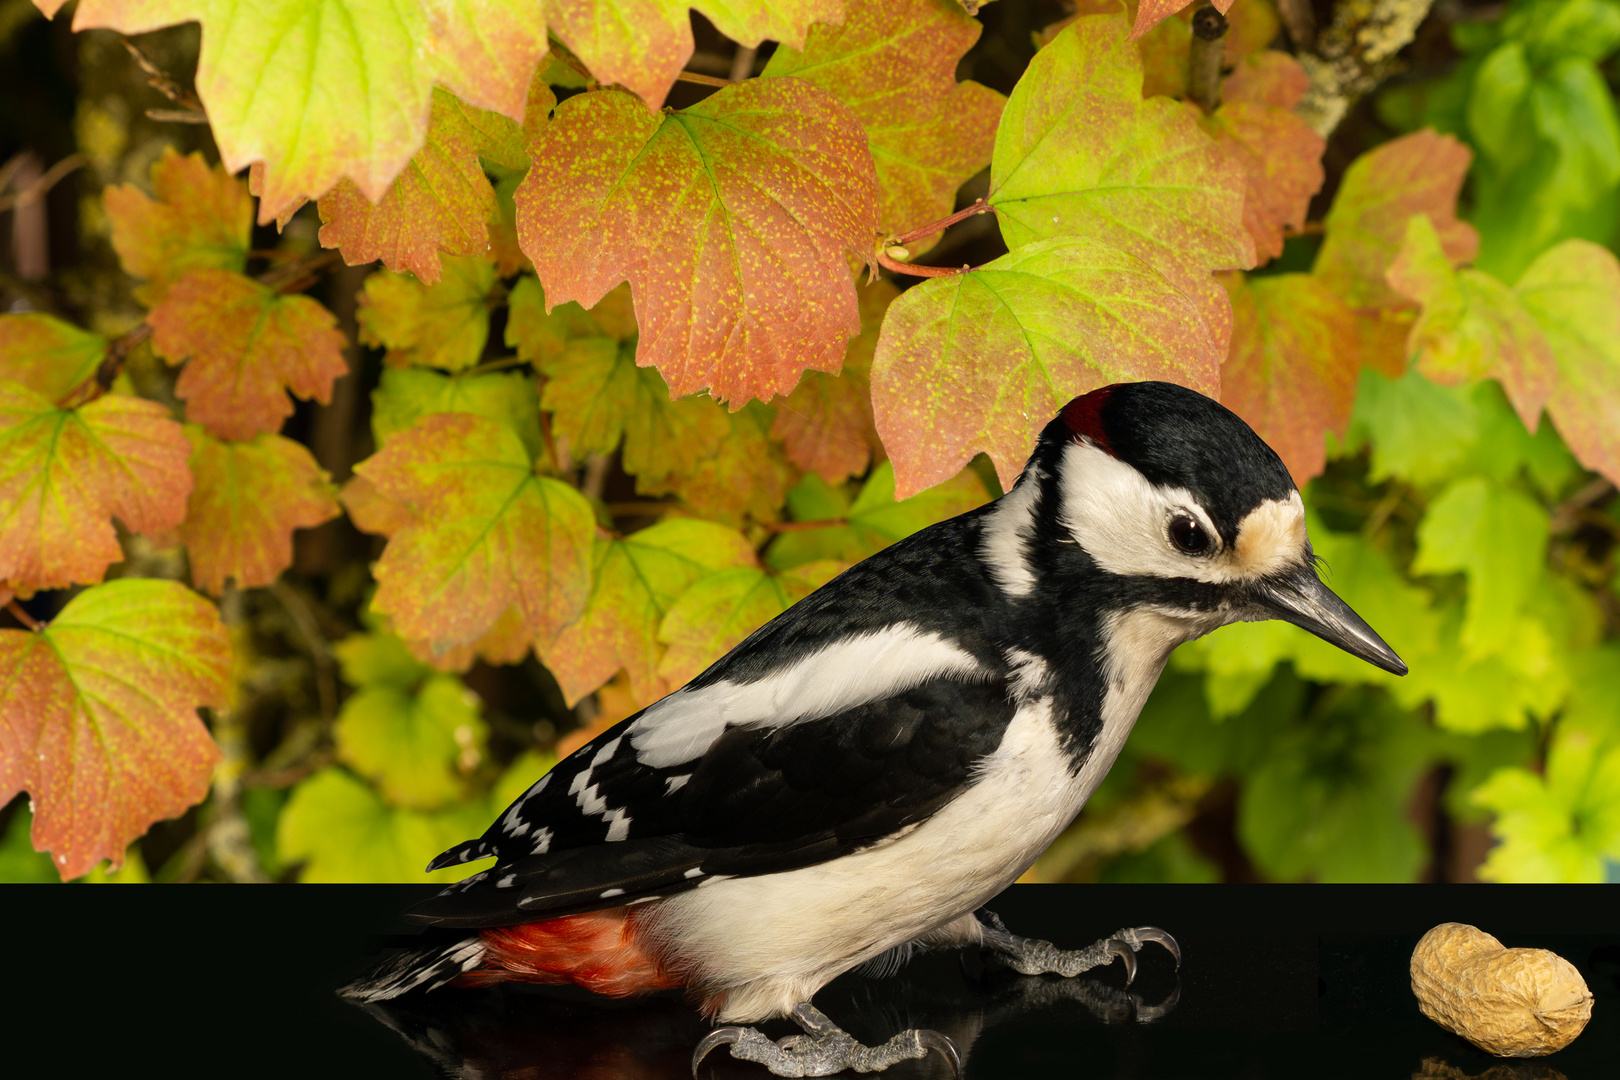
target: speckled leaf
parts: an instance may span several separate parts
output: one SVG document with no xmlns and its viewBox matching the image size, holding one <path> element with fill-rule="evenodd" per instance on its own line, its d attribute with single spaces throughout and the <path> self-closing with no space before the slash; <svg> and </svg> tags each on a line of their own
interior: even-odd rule
<svg viewBox="0 0 1620 1080">
<path fill-rule="evenodd" d="M 193 584 L 211 594 L 220 595 L 228 578 L 239 588 L 269 586 L 292 562 L 292 531 L 315 526 L 339 515 L 340 509 L 328 477 L 304 446 L 274 434 L 261 434 L 249 442 L 222 442 L 194 424 L 185 429 L 192 448 L 189 464 L 195 481 L 179 536 L 188 549 Z"/>
<path fill-rule="evenodd" d="M 240 274 L 221 269 L 198 269 L 171 285 L 163 301 L 148 314 L 154 350 L 171 364 L 187 362 L 174 391 L 187 404 L 186 418 L 227 439 L 246 440 L 261 432 L 276 432 L 294 409 L 287 392 L 302 398 L 328 402 L 333 381 L 347 372 L 343 338 L 334 316 L 315 300 L 301 295 L 283 295 Z"/>
<path fill-rule="evenodd" d="M 779 46 L 762 73 L 764 77 L 793 77 L 810 81 L 842 102 L 865 129 L 879 181 L 878 227 L 893 235 L 938 220 L 953 212 L 956 188 L 989 163 L 995 130 L 1004 98 L 976 82 L 956 82 L 957 63 L 979 37 L 981 26 L 950 0 L 852 0 L 842 25 L 818 25 L 809 30 L 803 51 Z M 914 256 L 934 244 L 937 235 L 907 245 Z"/>
<path fill-rule="evenodd" d="M 552 305 L 572 300 L 591 307 L 621 280 L 631 282 L 640 332 L 638 364 L 657 367 L 680 397 L 703 388 L 736 405 L 790 391 L 804 369 L 837 371 L 846 340 L 859 331 L 857 304 L 846 257 L 869 257 L 876 222 L 874 170 L 861 127 L 835 99 L 802 80 L 768 79 L 728 86 L 688 110 L 657 116 L 627 94 L 581 94 L 564 101 L 529 148 L 535 164 L 517 193 L 519 236 Z"/>
<path fill-rule="evenodd" d="M 485 417 L 511 427 L 519 436 L 532 457 L 539 458 L 545 451 L 539 420 L 538 401 L 532 379 L 520 372 L 490 372 L 474 375 L 448 375 L 420 368 L 384 368 L 377 388 L 372 395 L 371 427 L 376 445 L 381 447 L 395 434 L 408 428 L 421 416 L 439 413 L 463 413 Z"/>
<path fill-rule="evenodd" d="M 374 570 L 378 585 L 372 609 L 389 617 L 402 637 L 433 642 L 436 652 L 479 640 L 514 603 L 530 636 L 547 643 L 581 612 L 589 592 L 591 539 L 595 528 L 591 507 L 574 488 L 534 473 L 530 456 L 514 429 L 485 418 L 464 414 L 437 414 L 423 417 L 355 469 L 383 495 L 408 505 L 416 517 L 393 534 Z"/>
<path fill-rule="evenodd" d="M 1325 433 L 1331 431 L 1342 437 L 1350 420 L 1360 368 L 1355 316 L 1338 295 L 1313 276 L 1298 273 L 1230 280 L 1234 317 L 1231 349 L 1221 371 L 1221 402 L 1245 420 L 1279 454 L 1300 487 L 1325 467 Z"/>
<path fill-rule="evenodd" d="M 434 90 L 431 124 L 424 147 L 414 156 L 378 204 L 367 199 L 351 181 L 343 180 L 320 200 L 319 211 L 323 223 L 319 236 L 322 245 L 340 249 L 348 265 L 380 261 L 395 272 L 410 271 L 429 286 L 440 281 L 440 252 L 458 256 L 481 255 L 490 250 L 490 220 L 499 215 L 495 191 L 479 162 L 480 156 L 500 157 L 506 144 L 522 142 L 518 124 L 500 114 L 470 107 L 442 90 Z M 526 168 L 527 158 L 519 151 L 516 166 Z"/>
<path fill-rule="evenodd" d="M 0 382 L 0 580 L 26 596 L 34 590 L 100 582 L 108 565 L 124 558 L 110 519 L 116 517 L 132 532 L 153 535 L 171 530 L 182 520 L 193 479 L 186 464 L 190 448 L 181 428 L 158 403 L 117 395 L 104 396 L 78 409 L 64 410 L 17 384 Z"/>
<path fill-rule="evenodd" d="M 779 445 L 770 440 L 768 433 L 773 421 L 771 409 L 756 402 L 729 416 L 729 431 L 722 437 L 717 452 L 697 460 L 690 468 L 656 475 L 646 472 L 638 476 L 637 491 L 647 495 L 675 494 L 696 514 L 740 528 L 746 517 L 763 523 L 777 520 L 788 490 L 797 480 L 796 472 L 783 456 Z"/>
<path fill-rule="evenodd" d="M 382 536 L 391 536 L 400 529 L 416 520 L 416 513 L 405 503 L 382 494 L 373 483 L 362 476 L 354 475 L 343 485 L 339 497 L 353 524 L 361 531 Z"/>
<path fill-rule="evenodd" d="M 1435 226 L 1446 256 L 1454 263 L 1469 261 L 1478 250 L 1478 233 L 1456 217 L 1457 196 L 1472 157 L 1470 150 L 1456 139 L 1425 129 L 1383 144 L 1358 158 L 1347 170 L 1325 221 L 1325 235 L 1313 271 L 1355 308 L 1399 306 L 1407 301 L 1388 285 L 1385 276 L 1405 240 L 1407 222 L 1413 214 L 1427 214 Z"/>
<path fill-rule="evenodd" d="M 542 287 L 535 277 L 524 275 L 514 286 L 508 299 L 509 313 L 505 337 L 506 344 L 517 350 L 520 357 L 532 363 L 541 364 L 554 360 L 570 339 L 603 337 L 616 341 L 625 341 L 637 335 L 638 329 L 629 285 L 621 285 L 611 290 L 589 310 L 573 302 L 559 304 L 549 311 Z"/>
<path fill-rule="evenodd" d="M 681 687 L 766 622 L 846 568 L 845 562 L 821 561 L 801 566 L 782 574 L 772 574 L 750 566 L 717 571 L 698 580 L 672 605 L 659 628 L 658 639 L 668 647 L 657 671 L 670 687 Z"/>
<path fill-rule="evenodd" d="M 876 426 L 895 463 L 897 495 L 902 498 L 954 476 L 980 450 L 990 455 L 1004 486 L 1009 488 L 1026 461 L 1039 431 L 1071 397 L 1114 382 L 1162 378 L 1216 396 L 1223 350 L 1192 300 L 1154 268 L 1123 250 L 1079 236 L 1029 244 L 968 274 L 933 279 L 911 289 L 894 302 L 882 329 L 871 376 Z"/>
<path fill-rule="evenodd" d="M 1320 161 L 1326 144 L 1293 109 L 1309 86 L 1309 79 L 1296 60 L 1284 53 L 1268 51 L 1246 59 L 1223 86 L 1222 104 L 1205 124 L 1219 146 L 1242 167 L 1247 183 L 1243 219 L 1262 263 L 1282 253 L 1285 228 L 1297 231 L 1303 229 L 1310 200 L 1321 186 L 1325 175 Z"/>
<path fill-rule="evenodd" d="M 1542 327 L 1558 366 L 1558 381 L 1548 402 L 1548 412 L 1568 446 L 1582 464 L 1620 483 L 1620 264 L 1609 250 L 1582 240 L 1568 240 L 1546 251 L 1526 271 L 1515 287 L 1520 299 Z"/>
<path fill-rule="evenodd" d="M 464 796 L 465 783 L 458 762 L 466 755 L 477 761 L 487 732 L 476 697 L 457 677 L 434 673 L 411 690 L 389 685 L 363 687 L 344 701 L 333 731 L 340 760 L 374 783 L 389 805 L 420 810 L 435 810 Z"/>
<path fill-rule="evenodd" d="M 49 400 L 59 401 L 96 373 L 108 343 L 106 337 L 80 329 L 52 316 L 40 313 L 0 314 L 0 379 L 19 383 Z"/>
<path fill-rule="evenodd" d="M 1542 330 L 1513 290 L 1488 273 L 1470 269 L 1454 270 L 1427 215 L 1415 215 L 1409 221 L 1404 245 L 1386 275 L 1390 286 L 1422 305 L 1422 312 L 1411 331 L 1406 350 L 1426 377 L 1445 385 L 1469 384 L 1486 377 L 1499 379 L 1527 429 L 1534 431 L 1557 380 L 1556 360 Z"/>
<path fill-rule="evenodd" d="M 49 850 L 63 880 L 81 876 L 105 858 L 117 869 L 130 842 L 155 822 L 177 816 L 207 795 L 212 771 L 221 754 L 195 712 L 199 706 L 224 706 L 230 681 L 231 647 L 215 607 L 175 582 L 128 578 L 97 586 L 75 595 L 42 633 L 0 629 L 0 800 L 8 802 L 20 790 L 28 790 L 36 811 L 31 835 L 36 850 Z"/>
<path fill-rule="evenodd" d="M 368 277 L 361 294 L 358 318 L 361 342 L 387 347 L 387 363 L 397 366 L 410 364 L 456 371 L 475 366 L 482 358 L 489 331 L 489 297 L 495 285 L 495 266 L 485 257 L 446 257 L 441 260 L 443 275 L 435 285 L 424 285 L 413 277 L 381 271 Z"/>
<path fill-rule="evenodd" d="M 1160 23 L 1189 6 L 1192 0 L 1140 0 L 1130 35 L 1131 41 L 1141 37 Z M 1224 14 L 1232 7 L 1234 0 L 1212 0 L 1212 6 Z"/>
<path fill-rule="evenodd" d="M 1074 234 L 1116 247 L 1140 259 L 1193 300 L 1219 351 L 1224 351 L 1230 330 L 1230 306 L 1213 271 L 1253 266 L 1254 244 L 1242 222 L 1246 183 L 1242 169 L 1201 130 L 1191 111 L 1174 101 L 1142 98 L 1142 67 L 1136 49 L 1125 40 L 1125 23 L 1121 16 L 1092 16 L 1077 19 L 1034 57 L 1008 102 L 996 137 L 990 198 L 1008 246 L 1014 251 L 1041 240 Z"/>
<path fill-rule="evenodd" d="M 674 689 L 657 674 L 665 650 L 657 635 L 665 614 L 694 582 L 711 572 L 734 567 L 757 567 L 752 543 L 736 531 L 711 522 L 694 519 L 670 519 L 620 539 L 597 541 L 591 598 L 580 618 L 562 631 L 553 646 L 543 652 L 544 662 L 556 677 L 569 706 L 609 681 L 621 668 L 628 672 L 632 696 L 638 706 L 646 706 Z"/>
<path fill-rule="evenodd" d="M 193 269 L 208 268 L 239 271 L 245 266 L 253 218 L 252 202 L 245 184 L 222 168 L 210 168 L 199 153 L 181 156 L 168 147 L 150 171 L 155 200 L 131 184 L 107 188 L 102 197 L 111 226 L 111 241 L 126 272 L 146 282 L 135 289 L 136 298 L 150 306 L 161 301 L 169 286 Z"/>
</svg>

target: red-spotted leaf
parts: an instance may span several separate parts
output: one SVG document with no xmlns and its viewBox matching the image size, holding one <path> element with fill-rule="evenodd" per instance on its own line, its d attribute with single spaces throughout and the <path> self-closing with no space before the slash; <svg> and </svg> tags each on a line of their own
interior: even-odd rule
<svg viewBox="0 0 1620 1080">
<path fill-rule="evenodd" d="M 628 673 L 632 697 L 638 706 L 646 706 L 674 689 L 657 674 L 665 649 L 657 637 L 665 614 L 694 582 L 711 572 L 734 567 L 757 567 L 753 545 L 739 533 L 716 523 L 686 518 L 668 520 L 622 538 L 596 542 L 592 593 L 585 610 L 543 654 L 544 662 L 556 677 L 569 705 L 602 686 L 622 669 Z"/>
<path fill-rule="evenodd" d="M 192 478 L 186 463 L 190 448 L 181 428 L 159 403 L 111 394 L 76 409 L 61 409 L 19 384 L 0 382 L 0 580 L 26 596 L 39 589 L 100 582 L 108 565 L 124 558 L 110 519 L 116 517 L 132 532 L 154 535 L 173 529 L 183 518 Z"/>
<path fill-rule="evenodd" d="M 362 343 L 387 346 L 387 363 L 396 366 L 410 364 L 456 371 L 477 365 L 483 354 L 489 331 L 489 298 L 495 284 L 495 267 L 487 257 L 444 257 L 441 261 L 443 275 L 435 285 L 425 285 L 409 275 L 376 272 L 366 279 L 357 315 Z"/>
<path fill-rule="evenodd" d="M 481 155 L 519 169 L 528 167 L 519 125 L 500 114 L 470 107 L 442 90 L 435 90 L 428 140 L 377 204 L 367 199 L 351 181 L 342 181 L 319 201 L 321 244 L 340 249 L 350 266 L 380 260 L 393 272 L 410 271 L 430 286 L 440 280 L 440 252 L 459 256 L 480 255 L 490 250 L 490 221 L 500 215 L 495 192 L 480 163 Z M 549 110 L 550 104 L 541 100 L 539 106 Z"/>
<path fill-rule="evenodd" d="M 18 383 L 52 401 L 59 401 L 95 374 L 106 350 L 107 339 L 45 314 L 28 313 L 24 314 L 0 314 L 0 379 Z"/>
<path fill-rule="evenodd" d="M 933 279 L 909 290 L 891 305 L 880 336 L 871 375 L 876 426 L 895 464 L 897 497 L 904 498 L 956 475 L 978 450 L 991 456 L 1004 487 L 1010 487 L 1024 465 L 1039 432 L 1072 397 L 1114 382 L 1156 379 L 1177 382 L 1214 397 L 1219 392 L 1222 349 L 1194 301 L 1155 268 L 1121 249 L 1077 236 L 1029 244 L 969 273 Z"/>
<path fill-rule="evenodd" d="M 851 0 L 843 24 L 813 26 L 802 50 L 779 46 L 762 73 L 766 77 L 790 76 L 812 82 L 844 103 L 866 131 L 881 191 L 877 225 L 888 234 L 900 233 L 950 215 L 957 187 L 988 164 L 1003 97 L 976 82 L 956 82 L 956 64 L 979 37 L 981 26 L 958 7 L 935 0 Z M 908 244 L 914 256 L 933 244 L 936 236 Z"/>
<path fill-rule="evenodd" d="M 431 642 L 436 652 L 477 641 L 514 604 L 530 637 L 549 643 L 560 629 L 579 615 L 589 594 L 591 545 L 596 526 L 590 506 L 579 492 L 560 481 L 535 474 L 531 457 L 515 430 L 490 419 L 467 414 L 439 414 L 424 416 L 355 469 L 383 496 L 404 504 L 414 516 L 393 533 L 374 571 L 379 585 L 371 607 L 390 618 L 401 637 Z"/>
<path fill-rule="evenodd" d="M 1313 271 L 1356 308 L 1401 306 L 1407 301 L 1386 282 L 1386 274 L 1405 241 L 1407 222 L 1415 214 L 1427 214 L 1436 229 L 1444 252 L 1453 264 L 1471 260 L 1478 248 L 1478 233 L 1456 217 L 1457 196 L 1471 160 L 1471 151 L 1456 139 L 1425 129 L 1385 143 L 1360 157 L 1347 170 L 1325 221 L 1325 235 Z"/>
<path fill-rule="evenodd" d="M 1326 144 L 1293 109 L 1308 88 L 1310 80 L 1297 61 L 1282 52 L 1268 51 L 1246 59 L 1223 87 L 1223 103 L 1205 124 L 1219 146 L 1241 165 L 1247 182 L 1243 220 L 1262 262 L 1282 253 L 1285 228 L 1302 230 L 1311 198 L 1320 188 L 1325 175 L 1320 161 Z"/>
<path fill-rule="evenodd" d="M 187 402 L 187 418 L 224 438 L 243 440 L 262 432 L 275 432 L 294 409 L 287 392 L 302 398 L 328 402 L 333 381 L 347 372 L 343 338 L 334 316 L 316 301 L 303 295 L 285 295 L 239 274 L 216 268 L 190 271 L 169 289 L 163 301 L 148 314 L 155 350 L 171 364 L 188 361 L 176 385 L 176 394 Z"/>
<path fill-rule="evenodd" d="M 1386 275 L 1390 285 L 1422 306 L 1422 312 L 1409 334 L 1407 351 L 1425 376 L 1444 385 L 1470 384 L 1486 377 L 1499 379 L 1527 428 L 1533 432 L 1558 379 L 1556 360 L 1542 330 L 1513 289 L 1486 272 L 1470 269 L 1454 270 L 1428 217 L 1418 214 L 1409 221 L 1404 245 Z"/>
<path fill-rule="evenodd" d="M 1130 35 L 1132 41 L 1146 34 L 1161 22 L 1190 6 L 1191 0 L 1140 0 Z M 1232 7 L 1234 0 L 1212 0 L 1212 6 L 1224 14 Z"/>
<path fill-rule="evenodd" d="M 637 480 L 637 492 L 649 495 L 675 494 L 696 514 L 740 528 L 746 516 L 762 523 L 776 520 L 797 475 L 768 434 L 773 420 L 770 408 L 752 402 L 741 411 L 729 415 L 729 430 L 721 439 L 718 450 L 682 471 L 659 472 L 651 461 Z M 692 442 L 671 439 L 669 443 L 690 449 Z M 710 402 L 695 402 L 715 409 Z"/>
<path fill-rule="evenodd" d="M 1245 280 L 1235 275 L 1231 283 L 1234 317 L 1231 349 L 1221 371 L 1221 402 L 1245 420 L 1281 457 L 1299 486 L 1320 473 L 1325 465 L 1325 432 L 1343 435 L 1351 415 L 1360 368 L 1356 317 L 1340 297 L 1311 274 L 1283 274 Z"/>
<path fill-rule="evenodd" d="M 631 282 L 640 332 L 638 364 L 657 367 L 677 396 L 703 389 L 736 405 L 790 391 L 805 368 L 837 371 L 846 340 L 860 330 L 847 254 L 868 257 L 876 227 L 875 180 L 863 130 L 835 99 L 803 80 L 762 78 L 723 89 L 688 110 L 659 116 L 625 93 L 587 93 L 565 100 L 529 148 L 534 165 L 517 193 L 519 236 L 553 306 L 572 299 L 589 308 L 622 280 Z"/>
<path fill-rule="evenodd" d="M 849 564 L 825 560 L 794 568 L 782 574 L 772 574 L 750 566 L 712 572 L 687 589 L 665 615 L 657 637 L 668 648 L 659 664 L 658 674 L 671 688 L 683 685 L 740 642 L 753 631 L 841 572 Z"/>
<path fill-rule="evenodd" d="M 106 188 L 103 199 L 112 230 L 111 241 L 125 270 L 146 283 L 134 289 L 136 298 L 149 305 L 161 302 L 169 286 L 193 269 L 208 268 L 239 271 L 245 266 L 253 218 L 252 203 L 245 184 L 223 169 L 209 167 L 200 154 L 181 156 L 169 148 L 150 169 L 154 200 L 132 184 Z"/>
<path fill-rule="evenodd" d="M 192 579 L 197 587 L 218 596 L 229 578 L 240 588 L 269 586 L 292 561 L 292 531 L 321 524 L 340 513 L 330 481 L 306 448 L 279 435 L 261 434 L 248 443 L 219 441 L 197 425 L 188 425 L 185 432 L 193 447 L 190 462 L 194 485 L 179 535 L 189 554 Z"/>
<path fill-rule="evenodd" d="M 129 843 L 157 821 L 175 817 L 206 796 L 212 771 L 221 754 L 196 714 L 198 706 L 224 706 L 230 681 L 231 648 L 215 607 L 177 583 L 145 579 L 120 579 L 80 592 L 41 633 L 0 629 L 0 800 L 8 801 L 19 791 L 28 790 L 35 808 L 31 839 L 36 850 L 49 850 L 62 879 L 78 877 L 106 858 L 117 868 Z"/>
<path fill-rule="evenodd" d="M 1581 463 L 1620 484 L 1620 265 L 1611 251 L 1583 240 L 1571 239 L 1554 246 L 1533 262 L 1515 286 L 1520 300 L 1541 326 L 1558 366 L 1558 380 L 1546 407 L 1566 443 Z"/>
<path fill-rule="evenodd" d="M 1077 19 L 1034 57 L 1006 105 L 995 143 L 990 200 L 1007 243 L 1014 250 L 1043 239 L 1073 235 L 1114 246 L 1149 265 L 1195 303 L 1219 350 L 1224 351 L 1230 330 L 1230 305 L 1213 271 L 1253 266 L 1254 244 L 1242 222 L 1246 185 L 1243 170 L 1204 133 L 1190 110 L 1168 99 L 1142 99 L 1142 65 L 1136 49 L 1126 41 L 1125 21 L 1120 16 L 1088 16 Z M 902 488 L 911 483 L 902 467 Z M 953 465 L 938 478 L 956 472 Z"/>
</svg>

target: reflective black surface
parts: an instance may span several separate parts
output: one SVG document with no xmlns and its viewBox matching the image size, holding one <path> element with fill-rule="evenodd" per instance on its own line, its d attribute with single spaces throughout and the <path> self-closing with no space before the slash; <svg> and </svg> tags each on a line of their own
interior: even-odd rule
<svg viewBox="0 0 1620 1080">
<path fill-rule="evenodd" d="M 816 999 L 821 1009 L 856 1036 L 873 1043 L 907 1027 L 930 1027 L 950 1035 L 966 1055 L 966 1077 L 1204 1078 L 1321 1077 L 1528 1080 L 1593 1080 L 1620 1072 L 1620 897 L 1611 888 L 1019 886 L 991 905 L 1017 933 L 1079 947 L 1124 925 L 1159 925 L 1177 935 L 1186 956 L 1179 978 L 1163 950 L 1147 948 L 1129 994 L 1118 966 L 1085 980 L 1030 979 L 955 953 L 929 955 L 887 980 L 844 977 Z M 11 1076 L 96 1074 L 151 1069 L 165 1076 L 685 1078 L 692 1048 L 708 1028 L 678 993 L 623 1003 L 550 989 L 444 990 L 371 1011 L 346 1004 L 332 990 L 410 932 L 394 914 L 424 890 L 385 887 L 111 888 L 0 887 L 7 937 L 3 967 L 14 990 L 4 1011 L 4 1072 Z M 1550 947 L 1578 966 L 1596 996 L 1592 1022 L 1574 1044 L 1552 1057 L 1517 1063 L 1491 1058 L 1422 1018 L 1407 984 L 1407 960 L 1421 933 L 1440 921 L 1472 922 L 1512 946 Z M 763 1079 L 763 1069 L 729 1060 L 722 1050 L 704 1063 L 703 1076 Z M 938 1057 L 889 1070 L 892 1080 L 945 1075 Z"/>
</svg>

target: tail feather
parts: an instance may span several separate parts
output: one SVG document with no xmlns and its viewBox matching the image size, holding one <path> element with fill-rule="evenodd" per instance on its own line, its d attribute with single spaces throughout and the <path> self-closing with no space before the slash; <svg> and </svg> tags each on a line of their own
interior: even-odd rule
<svg viewBox="0 0 1620 1080">
<path fill-rule="evenodd" d="M 342 996 L 361 1003 L 368 1003 L 393 999 L 418 988 L 433 990 L 478 967 L 484 960 L 487 946 L 479 935 L 473 935 L 449 945 L 415 949 L 391 958 L 339 991 Z"/>
</svg>

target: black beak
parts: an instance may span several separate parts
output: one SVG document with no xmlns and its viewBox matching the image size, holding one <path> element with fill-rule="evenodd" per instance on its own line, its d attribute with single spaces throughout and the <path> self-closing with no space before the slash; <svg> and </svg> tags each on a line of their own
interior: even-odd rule
<svg viewBox="0 0 1620 1080">
<path fill-rule="evenodd" d="M 1311 632 L 1326 641 L 1386 671 L 1403 677 L 1409 668 L 1379 635 L 1341 599 L 1322 583 L 1308 563 L 1288 573 L 1267 579 L 1255 586 L 1251 599 L 1268 617 L 1284 620 Z"/>
</svg>

